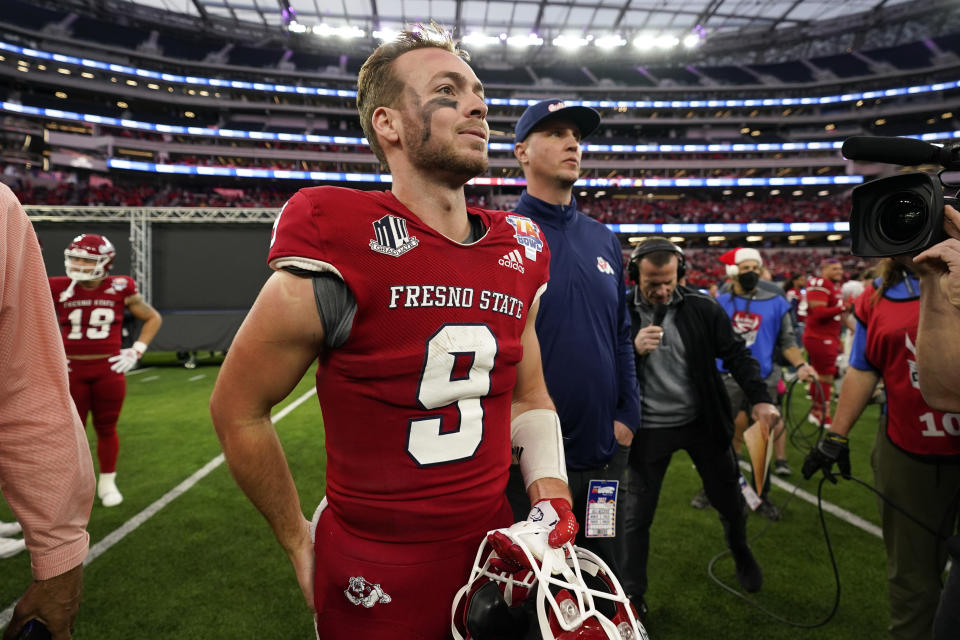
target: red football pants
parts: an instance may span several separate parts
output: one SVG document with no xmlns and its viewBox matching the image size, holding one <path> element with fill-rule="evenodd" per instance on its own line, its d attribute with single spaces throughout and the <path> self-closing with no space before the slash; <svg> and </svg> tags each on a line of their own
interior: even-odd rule
<svg viewBox="0 0 960 640">
<path fill-rule="evenodd" d="M 842 344 L 838 336 L 830 338 L 804 334 L 803 339 L 803 345 L 807 352 L 810 363 L 820 375 L 836 376 L 838 372 L 837 363 L 837 358 L 841 352 Z"/>
<path fill-rule="evenodd" d="M 84 360 L 71 359 L 69 363 L 70 392 L 82 422 L 86 425 L 88 414 L 92 413 L 93 425 L 97 435 L 97 455 L 101 474 L 115 472 L 119 446 L 119 442 L 116 427 L 125 397 L 126 387 L 125 375 L 111 371 L 107 357 L 102 359 Z"/>
<path fill-rule="evenodd" d="M 448 640 L 451 636 L 451 608 L 457 591 L 466 584 L 478 550 L 488 530 L 508 526 L 514 521 L 508 504 L 505 498 L 502 509 L 487 522 L 479 523 L 475 534 L 455 540 L 416 544 L 373 541 L 348 534 L 328 507 L 320 516 L 315 535 L 316 568 L 313 600 L 317 611 L 317 635 L 321 640 Z M 384 537 L 390 537 L 389 525 L 385 524 Z"/>
</svg>

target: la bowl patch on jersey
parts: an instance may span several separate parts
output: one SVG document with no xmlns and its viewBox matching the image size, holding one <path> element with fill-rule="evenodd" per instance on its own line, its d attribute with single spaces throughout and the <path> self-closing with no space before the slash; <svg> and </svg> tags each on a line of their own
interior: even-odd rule
<svg viewBox="0 0 960 640">
<path fill-rule="evenodd" d="M 520 245 L 524 247 L 526 258 L 536 262 L 537 253 L 542 252 L 544 244 L 538 225 L 532 220 L 526 217 L 514 215 L 509 215 L 505 218 L 515 229 L 515 238 Z"/>
<path fill-rule="evenodd" d="M 407 228 L 407 220 L 391 215 L 387 215 L 372 223 L 376 237 L 370 240 L 369 246 L 374 251 L 395 257 L 400 256 L 419 245 L 419 240 L 414 236 L 409 235 Z"/>
</svg>

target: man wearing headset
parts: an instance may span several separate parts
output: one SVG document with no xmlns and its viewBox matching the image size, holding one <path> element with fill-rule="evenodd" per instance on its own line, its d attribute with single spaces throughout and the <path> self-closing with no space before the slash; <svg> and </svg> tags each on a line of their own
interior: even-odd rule
<svg viewBox="0 0 960 640">
<path fill-rule="evenodd" d="M 762 572 L 747 543 L 745 506 L 738 482 L 739 472 L 732 447 L 733 417 L 729 399 L 715 361 L 718 357 L 743 390 L 753 408 L 752 419 L 773 426 L 779 419 L 779 412 L 771 401 L 758 364 L 740 336 L 736 334 L 725 311 L 712 297 L 678 284 L 686 269 L 682 249 L 664 239 L 652 237 L 636 247 L 627 268 L 636 284 L 628 296 L 642 401 L 642 422 L 633 441 L 626 481 L 623 580 L 625 591 L 642 607 L 648 585 L 646 569 L 649 546 L 649 534 L 664 476 L 673 453 L 682 448 L 692 457 L 710 501 L 720 514 L 726 539 L 735 561 L 737 579 L 747 592 L 757 592 L 762 586 Z"/>
</svg>

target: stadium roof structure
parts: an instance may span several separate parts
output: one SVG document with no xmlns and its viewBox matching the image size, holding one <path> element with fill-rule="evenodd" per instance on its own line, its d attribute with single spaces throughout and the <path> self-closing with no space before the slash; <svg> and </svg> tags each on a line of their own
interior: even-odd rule
<svg viewBox="0 0 960 640">
<path fill-rule="evenodd" d="M 236 29 L 255 27 L 266 33 L 288 29 L 291 21 L 309 36 L 327 37 L 348 49 L 351 45 L 343 40 L 348 28 L 367 48 L 375 33 L 389 32 L 432 19 L 453 29 L 459 37 L 482 33 L 487 42 L 478 39 L 470 48 L 472 53 L 487 43 L 483 56 L 511 61 L 534 58 L 542 62 L 570 60 L 569 45 L 582 47 L 574 55 L 602 55 L 598 40 L 607 36 L 610 50 L 631 46 L 636 38 L 676 38 L 675 46 L 691 35 L 704 43 L 700 57 L 732 50 L 781 45 L 787 42 L 804 42 L 818 54 L 829 54 L 876 46 L 891 46 L 919 38 L 907 28 L 882 35 L 883 42 L 870 42 L 872 28 L 879 24 L 896 24 L 920 18 L 940 26 L 957 18 L 958 3 L 953 0 L 466 0 L 196 0 L 67 0 L 66 4 L 85 4 L 92 8 L 146 8 L 192 16 L 202 27 L 229 24 Z M 543 40 L 543 46 L 528 47 L 522 55 L 507 45 L 508 38 L 522 39 L 532 35 Z M 860 33 L 859 39 L 830 42 L 830 35 Z M 651 56 L 659 48 L 651 42 Z"/>
<path fill-rule="evenodd" d="M 365 2 L 348 2 L 344 0 L 130 0 L 135 3 L 198 16 L 205 14 L 216 15 L 239 22 L 251 22 L 278 26 L 282 24 L 284 8 L 293 8 L 300 22 L 355 26 L 370 30 L 392 27 L 434 19 L 444 24 L 457 25 L 461 31 L 484 30 L 560 33 L 567 31 L 597 32 L 622 30 L 667 29 L 688 33 L 699 26 L 714 32 L 734 32 L 778 29 L 864 13 L 872 13 L 882 8 L 911 2 L 907 0 L 716 0 L 478 0 L 369 0 Z"/>
</svg>

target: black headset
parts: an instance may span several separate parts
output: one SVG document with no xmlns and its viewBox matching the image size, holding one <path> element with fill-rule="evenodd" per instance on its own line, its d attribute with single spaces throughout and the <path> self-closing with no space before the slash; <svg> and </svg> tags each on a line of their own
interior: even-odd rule
<svg viewBox="0 0 960 640">
<path fill-rule="evenodd" d="M 667 251 L 676 254 L 678 259 L 677 280 L 683 278 L 686 273 L 686 264 L 684 252 L 680 247 L 669 241 L 663 238 L 654 237 L 646 239 L 642 242 L 632 251 L 628 265 L 628 275 L 633 282 L 639 283 L 639 263 L 643 256 L 647 255 L 654 252 Z"/>
</svg>

